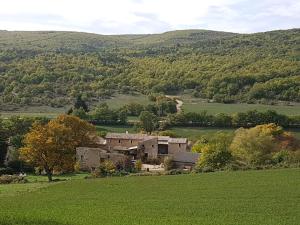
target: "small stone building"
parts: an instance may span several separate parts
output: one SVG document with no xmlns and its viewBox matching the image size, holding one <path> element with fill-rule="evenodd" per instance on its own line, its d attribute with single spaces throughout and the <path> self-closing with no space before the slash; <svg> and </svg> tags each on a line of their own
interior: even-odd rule
<svg viewBox="0 0 300 225">
<path fill-rule="evenodd" d="M 181 167 L 185 165 L 191 166 L 194 165 L 198 158 L 198 154 L 189 152 L 188 140 L 185 138 L 172 138 L 168 136 L 154 136 L 143 134 L 131 134 L 127 133 L 108 133 L 105 138 L 102 139 L 98 138 L 97 144 L 96 148 L 79 147 L 76 152 L 76 156 L 81 168 L 88 169 L 92 169 L 98 167 L 102 161 L 108 159 L 114 162 L 120 161 L 126 157 L 129 157 L 133 160 L 142 159 L 140 160 L 155 159 L 162 159 L 165 157 L 172 157 L 177 165 Z"/>
</svg>

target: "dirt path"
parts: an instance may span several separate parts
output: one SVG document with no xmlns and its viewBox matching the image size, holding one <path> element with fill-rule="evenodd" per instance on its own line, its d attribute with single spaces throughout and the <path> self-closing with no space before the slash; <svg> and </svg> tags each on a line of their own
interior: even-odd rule
<svg viewBox="0 0 300 225">
<path fill-rule="evenodd" d="M 182 101 L 177 98 L 179 96 L 176 96 L 166 95 L 166 97 L 175 99 L 175 100 L 177 104 L 176 103 L 177 113 L 180 113 L 182 109 L 183 101 Z"/>
<path fill-rule="evenodd" d="M 183 103 L 184 102 L 178 99 L 176 99 L 177 105 L 176 104 L 177 112 L 178 113 L 180 113 L 182 109 L 181 110 Z"/>
</svg>

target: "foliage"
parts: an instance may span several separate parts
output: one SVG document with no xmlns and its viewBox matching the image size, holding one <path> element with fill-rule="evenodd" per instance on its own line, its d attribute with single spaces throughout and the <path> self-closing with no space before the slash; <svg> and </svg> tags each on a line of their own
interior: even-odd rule
<svg viewBox="0 0 300 225">
<path fill-rule="evenodd" d="M 12 168 L 8 167 L 0 167 L 0 176 L 3 175 L 11 175 L 15 172 L 14 171 Z"/>
<path fill-rule="evenodd" d="M 33 172 L 34 170 L 34 168 L 32 166 L 25 162 L 21 160 L 12 160 L 14 161 L 9 161 L 7 165 L 10 168 L 15 172 L 13 173 L 28 172 Z"/>
<path fill-rule="evenodd" d="M 78 109 L 82 109 L 86 112 L 90 111 L 89 110 L 88 107 L 86 103 L 82 98 L 82 95 L 78 95 L 75 102 L 74 107 L 74 108 L 78 110 Z"/>
<path fill-rule="evenodd" d="M 79 146 L 88 146 L 91 142 L 91 135 L 93 135 L 94 127 L 86 122 L 76 117 L 72 116 L 63 115 L 51 120 L 47 125 L 34 124 L 30 132 L 26 134 L 24 139 L 25 147 L 21 148 L 21 157 L 27 162 L 44 169 L 47 174 L 49 181 L 52 181 L 52 175 L 54 171 L 71 171 L 74 169 L 75 159 L 75 148 Z"/>
<path fill-rule="evenodd" d="M 113 175 L 116 171 L 116 167 L 114 163 L 110 160 L 106 160 L 100 164 L 99 168 L 99 172 L 101 177 L 109 176 Z"/>
<path fill-rule="evenodd" d="M 24 183 L 28 182 L 26 178 L 22 176 L 14 175 L 1 175 L 0 178 L 0 184 L 4 184 L 19 183 Z"/>
<path fill-rule="evenodd" d="M 230 134 L 220 133 L 218 133 L 215 135 L 208 140 L 204 139 L 200 140 L 196 146 L 191 149 L 195 152 L 199 152 L 200 156 L 196 166 L 198 170 L 207 170 L 207 168 L 211 168 L 212 170 L 224 168 L 227 164 L 231 162 L 232 158 L 229 148 L 231 141 L 232 138 Z"/>
<path fill-rule="evenodd" d="M 300 117 L 289 117 L 285 115 L 277 113 L 277 112 L 272 110 L 268 110 L 264 112 L 259 112 L 255 110 L 244 112 L 240 112 L 232 115 L 228 115 L 223 113 L 214 115 L 208 114 L 205 110 L 199 113 L 193 112 L 174 114 L 168 115 L 167 120 L 167 124 L 170 126 L 187 126 L 210 127 L 251 127 L 262 124 L 273 123 L 285 127 L 299 127 L 300 121 Z"/>
<path fill-rule="evenodd" d="M 142 161 L 141 160 L 137 160 L 135 163 L 135 171 L 139 172 L 140 171 L 142 170 Z"/>
<path fill-rule="evenodd" d="M 174 165 L 172 157 L 165 157 L 163 163 L 165 171 L 168 171 L 174 168 Z"/>
<path fill-rule="evenodd" d="M 43 124 L 45 123 L 49 120 L 45 118 L 22 117 L 17 116 L 13 116 L 9 118 L 4 120 L 3 121 L 0 117 L 0 166 L 3 165 L 4 160 L 7 153 L 8 148 L 8 144 L 10 144 L 14 148 L 16 158 L 14 159 L 17 159 L 18 153 L 18 149 L 23 146 L 23 139 L 24 135 L 28 132 L 31 127 L 33 123 L 38 123 Z"/>
<path fill-rule="evenodd" d="M 150 133 L 156 129 L 158 125 L 158 119 L 153 113 L 146 111 L 142 111 L 139 117 L 139 119 L 141 128 L 148 133 Z"/>
<path fill-rule="evenodd" d="M 148 35 L 133 35 L 107 36 L 83 33 L 65 32 L 17 32 L 1 31 L 0 36 L 0 104 L 5 106 L 13 104 L 18 106 L 29 105 L 49 105 L 55 107 L 61 107 L 72 103 L 79 95 L 86 101 L 92 102 L 101 100 L 115 93 L 131 93 L 138 92 L 146 94 L 175 93 L 190 90 L 197 96 L 223 103 L 260 101 L 269 100 L 300 101 L 299 90 L 300 85 L 299 70 L 299 55 L 297 47 L 299 33 L 299 29 L 286 30 L 252 34 L 239 34 L 200 30 L 175 31 L 162 34 Z"/>
<path fill-rule="evenodd" d="M 90 112 L 89 116 L 94 124 L 126 124 L 127 122 L 127 111 L 123 109 L 116 110 L 110 109 L 107 103 L 102 103 L 94 108 L 93 111 Z"/>
<path fill-rule="evenodd" d="M 288 156 L 286 151 L 292 151 L 296 150 L 300 147 L 299 143 L 290 133 L 286 132 L 280 127 L 273 124 L 268 124 L 264 125 L 260 125 L 253 128 L 247 129 L 241 128 L 236 131 L 234 138 L 230 147 L 233 156 L 238 160 L 246 164 L 251 165 L 258 165 L 267 164 L 272 162 L 272 156 L 274 161 L 279 163 L 282 161 L 286 160 Z"/>
<path fill-rule="evenodd" d="M 131 157 L 127 156 L 125 157 L 124 157 L 115 164 L 117 170 L 120 171 L 132 172 L 134 169 L 134 165 L 131 159 Z"/>
</svg>

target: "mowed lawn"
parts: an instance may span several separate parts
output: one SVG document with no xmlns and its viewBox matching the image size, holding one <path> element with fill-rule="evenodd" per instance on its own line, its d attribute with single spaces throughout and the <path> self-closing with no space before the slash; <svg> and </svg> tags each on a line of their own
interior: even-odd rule
<svg viewBox="0 0 300 225">
<path fill-rule="evenodd" d="M 146 225 L 183 225 L 187 224 L 194 225 L 234 225 L 298 225 L 300 220 L 300 169 L 276 169 L 276 170 L 233 172 L 221 172 L 202 174 L 168 176 L 134 177 L 71 180 L 55 184 L 29 192 L 25 192 L 14 195 L 2 195 L 0 203 L 0 225 L 13 225 L 24 224 L 37 225 L 59 225 L 66 224 L 75 225 L 79 224 L 90 225 L 97 224 L 106 225 L 133 225 L 137 224 Z M 21 184 L 10 185 L 12 190 Z"/>
</svg>

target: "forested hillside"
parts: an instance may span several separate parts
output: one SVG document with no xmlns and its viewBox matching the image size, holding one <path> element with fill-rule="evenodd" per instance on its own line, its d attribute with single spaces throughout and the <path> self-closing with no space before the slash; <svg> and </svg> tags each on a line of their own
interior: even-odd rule
<svg viewBox="0 0 300 225">
<path fill-rule="evenodd" d="M 295 101 L 300 102 L 300 28 L 291 30 L 275 31 L 253 34 L 240 34 L 200 30 L 173 31 L 162 34 L 146 35 L 102 35 L 72 32 L 18 32 L 0 31 L 0 105 L 49 105 L 58 107 L 70 103 L 80 93 L 87 101 L 96 101 L 103 98 L 108 97 L 117 92 L 123 93 L 140 92 L 146 94 L 152 93 L 177 94 L 188 90 L 195 96 L 214 100 L 218 102 L 248 102 L 272 100 Z"/>
</svg>

